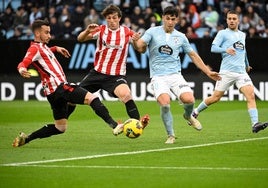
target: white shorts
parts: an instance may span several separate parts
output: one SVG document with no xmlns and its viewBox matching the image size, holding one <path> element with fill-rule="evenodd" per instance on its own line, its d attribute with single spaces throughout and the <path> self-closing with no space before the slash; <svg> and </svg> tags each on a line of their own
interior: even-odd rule
<svg viewBox="0 0 268 188">
<path fill-rule="evenodd" d="M 220 75 L 222 78 L 221 80 L 217 81 L 215 86 L 215 90 L 220 91 L 225 91 L 229 89 L 229 87 L 235 84 L 238 89 L 239 89 L 244 86 L 249 85 L 253 85 L 252 81 L 248 74 L 246 73 L 240 74 L 242 73 L 226 72 L 221 72 Z"/>
<path fill-rule="evenodd" d="M 194 93 L 182 75 L 178 73 L 179 74 L 175 74 L 160 76 L 155 76 L 151 79 L 152 89 L 153 89 L 155 98 L 157 99 L 161 94 L 166 93 L 170 95 L 171 97 L 172 93 L 179 99 L 179 98 L 182 93 L 189 92 L 190 92 Z"/>
</svg>

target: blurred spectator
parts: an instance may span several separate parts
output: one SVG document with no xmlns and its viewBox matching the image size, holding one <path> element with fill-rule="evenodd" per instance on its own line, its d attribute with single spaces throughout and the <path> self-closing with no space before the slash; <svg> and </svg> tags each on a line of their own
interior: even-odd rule
<svg viewBox="0 0 268 188">
<path fill-rule="evenodd" d="M 31 29 L 29 28 L 23 30 L 23 34 L 20 39 L 23 40 L 34 40 L 34 36 Z"/>
<path fill-rule="evenodd" d="M 56 38 L 60 37 L 60 36 L 62 32 L 61 26 L 59 25 L 56 17 L 54 16 L 53 16 L 49 18 L 50 26 L 51 31 L 50 32 L 52 39 L 56 39 Z"/>
<path fill-rule="evenodd" d="M 264 32 L 265 33 L 260 34 L 260 37 L 264 38 L 268 38 L 268 27 L 267 27 Z"/>
<path fill-rule="evenodd" d="M 236 7 L 235 5 L 235 10 L 239 15 L 238 17 L 241 23 L 243 16 L 243 15 L 241 6 L 237 5 Z"/>
<path fill-rule="evenodd" d="M 153 11 L 151 7 L 147 7 L 144 12 L 144 17 L 143 17 L 145 21 L 146 24 L 146 28 L 149 28 L 150 26 L 150 19 L 152 15 L 154 15 Z"/>
<path fill-rule="evenodd" d="M 224 5 L 221 9 L 220 13 L 219 22 L 220 25 L 225 25 L 223 26 L 227 27 L 226 20 L 226 16 L 228 11 L 231 10 L 232 5 L 231 5 L 227 3 L 225 4 Z M 227 2 L 229 2 L 228 0 Z"/>
<path fill-rule="evenodd" d="M 29 17 L 27 12 L 26 11 L 24 7 L 21 6 L 19 7 L 18 8 L 15 15 L 14 16 L 14 20 L 12 28 L 14 28 L 19 25 L 23 25 L 23 27 L 27 27 L 28 23 L 28 17 Z"/>
<path fill-rule="evenodd" d="M 234 8 L 234 1 L 227 0 L 224 0 L 220 1 L 220 11 L 221 13 L 225 13 L 227 8 L 228 11 L 229 10 L 233 10 Z"/>
<path fill-rule="evenodd" d="M 254 38 L 259 37 L 259 36 L 256 31 L 256 28 L 253 26 L 251 26 L 248 30 L 247 34 L 247 38 Z"/>
<path fill-rule="evenodd" d="M 114 3 L 113 2 L 113 0 L 94 0 L 93 5 L 94 8 L 99 12 L 101 12 L 104 8 L 110 4 Z"/>
<path fill-rule="evenodd" d="M 101 24 L 101 21 L 100 16 L 96 11 L 94 8 L 90 8 L 89 13 L 84 19 L 84 29 L 90 24 L 92 23 Z"/>
<path fill-rule="evenodd" d="M 130 16 L 132 13 L 133 7 L 138 6 L 138 2 L 137 1 L 125 0 L 121 0 L 120 6 L 121 10 L 123 10 L 126 16 Z"/>
<path fill-rule="evenodd" d="M 143 18 L 140 18 L 138 19 L 136 24 L 134 23 L 132 23 L 132 29 L 136 32 L 138 32 L 142 34 L 145 32 L 145 26 L 146 28 L 145 23 Z"/>
<path fill-rule="evenodd" d="M 264 20 L 260 18 L 258 24 L 256 26 L 256 31 L 260 37 L 263 33 L 264 33 L 266 28 Z"/>
<path fill-rule="evenodd" d="M 39 0 L 21 0 L 21 6 L 17 8 L 15 14 L 10 3 L 0 14 L 0 39 L 7 39 L 13 37 L 15 31 L 15 27 L 23 24 L 22 37 L 18 37 L 20 40 L 32 38 L 32 33 L 27 31 L 32 21 L 38 18 L 42 19 L 46 16 L 51 21 L 51 34 L 53 38 L 59 37 L 62 39 L 66 39 L 74 38 L 81 29 L 85 28 L 88 24 L 93 23 L 102 24 L 103 22 L 100 12 L 102 9 L 98 12 L 94 7 L 99 7 L 106 6 L 111 3 L 118 5 L 124 13 L 120 24 L 130 27 L 137 32 L 144 32 L 144 30 L 161 24 L 162 7 L 171 6 L 177 7 L 179 14 L 179 21 L 175 28 L 185 34 L 189 25 L 193 28 L 198 37 L 214 37 L 217 32 L 220 28 L 224 29 L 226 26 L 226 12 L 234 8 L 239 14 L 240 23 L 238 28 L 247 33 L 252 25 L 260 37 L 267 37 L 268 17 L 268 0 L 237 0 L 233 1 L 229 0 L 191 0 L 144 0 L 139 0 L 135 1 L 129 0 L 51 0 L 47 1 Z M 71 21 L 70 26 L 66 28 L 68 32 L 62 31 L 62 27 L 70 24 L 65 20 Z M 48 10 L 46 10 L 47 4 L 49 2 Z M 218 15 L 218 23 L 216 20 Z"/>
<path fill-rule="evenodd" d="M 55 17 L 57 18 L 58 17 L 57 13 L 56 8 L 55 6 L 50 6 L 48 12 L 48 18 Z"/>
<path fill-rule="evenodd" d="M 175 2 L 172 0 L 162 0 L 160 4 L 161 4 L 162 12 L 166 7 L 171 6 L 175 6 Z"/>
<path fill-rule="evenodd" d="M 72 39 L 76 39 L 76 37 L 73 33 L 74 28 L 73 27 L 71 22 L 68 18 L 67 20 L 65 20 L 64 24 L 61 30 L 62 30 L 62 34 L 61 38 L 64 39 L 70 39 L 68 40 Z"/>
<path fill-rule="evenodd" d="M 205 30 L 207 31 L 204 31 L 202 39 L 203 38 L 211 38 L 211 33 L 213 36 L 214 32 L 212 34 L 210 30 Z"/>
<path fill-rule="evenodd" d="M 127 27 L 131 29 L 132 29 L 132 24 L 130 18 L 127 16 L 126 15 L 123 19 L 122 25 Z"/>
<path fill-rule="evenodd" d="M 60 26 L 63 26 L 66 20 L 70 20 L 71 19 L 71 15 L 69 11 L 69 7 L 70 6 L 66 5 L 62 8 L 61 13 L 58 18 L 58 22 Z"/>
<path fill-rule="evenodd" d="M 84 23 L 84 19 L 87 15 L 86 10 L 85 12 L 85 8 L 83 4 L 79 3 L 75 8 L 73 13 L 71 15 L 71 19 L 72 25 L 74 28 L 78 27 L 82 27 L 80 28 L 83 29 Z"/>
<path fill-rule="evenodd" d="M 176 7 L 178 10 L 179 16 L 177 17 L 181 18 L 186 17 L 186 14 L 183 10 L 182 6 L 178 5 L 176 5 Z"/>
<path fill-rule="evenodd" d="M 219 15 L 217 11 L 215 11 L 213 7 L 211 6 L 213 5 L 207 5 L 207 6 L 206 10 L 205 10 L 200 13 L 200 17 L 202 21 L 202 27 L 207 27 L 213 30 L 216 30 L 217 24 L 218 26 Z"/>
<path fill-rule="evenodd" d="M 190 26 L 190 24 L 188 24 L 186 18 L 184 17 L 180 18 L 179 17 L 178 23 L 175 27 L 175 29 L 185 34 L 187 31 L 188 26 Z"/>
<path fill-rule="evenodd" d="M 190 26 L 188 26 L 186 30 L 186 34 L 185 32 L 186 37 L 190 39 L 194 39 L 198 38 L 198 36 L 195 32 L 194 28 L 193 28 Z"/>
<path fill-rule="evenodd" d="M 13 10 L 11 6 L 9 5 L 8 5 L 3 13 L 1 13 L 0 18 L 0 22 L 1 28 L 5 30 L 6 31 L 10 30 L 12 28 L 14 20 Z"/>
<path fill-rule="evenodd" d="M 148 7 L 150 7 L 150 0 L 138 0 L 138 4 L 141 9 L 144 10 Z"/>
<path fill-rule="evenodd" d="M 195 5 L 193 4 L 191 4 L 188 9 L 187 16 L 186 14 L 187 22 L 189 22 L 190 23 L 192 28 L 195 29 L 200 27 L 201 25 L 201 21 L 199 13 L 198 13 Z"/>
<path fill-rule="evenodd" d="M 13 36 L 8 39 L 9 40 L 18 40 L 22 37 L 23 33 L 23 26 L 18 26 L 14 28 L 14 32 Z"/>
<path fill-rule="evenodd" d="M 37 4 L 33 5 L 33 7 L 31 8 L 31 12 L 29 16 L 29 21 L 30 25 L 37 19 L 41 19 L 43 15 L 42 14 L 42 13 L 39 8 Z"/>
<path fill-rule="evenodd" d="M 182 12 L 186 12 L 187 4 L 186 0 L 177 0 L 178 4 L 177 2 L 177 6 L 179 6 L 179 10 L 184 11 Z"/>
<path fill-rule="evenodd" d="M 246 33 L 250 27 L 249 19 L 248 16 L 244 15 L 242 19 L 242 21 L 240 21 L 240 23 L 238 27 L 240 28 L 238 29 Z"/>
<path fill-rule="evenodd" d="M 150 24 L 148 28 L 145 29 L 148 29 L 149 27 L 153 27 L 161 25 L 160 24 L 157 20 L 156 16 L 155 15 L 151 15 L 149 22 L 149 24 Z M 146 25 L 146 27 L 147 27 L 147 26 Z"/>
<path fill-rule="evenodd" d="M 135 6 L 133 12 L 130 16 L 131 22 L 132 20 L 132 23 L 138 26 L 139 26 L 140 19 L 144 19 L 144 14 L 142 12 L 141 8 L 139 6 Z"/>
<path fill-rule="evenodd" d="M 247 6 L 245 15 L 247 15 L 249 19 L 250 25 L 255 27 L 258 23 L 260 18 L 258 14 L 254 11 L 253 6 L 249 5 L 250 6 Z"/>
</svg>

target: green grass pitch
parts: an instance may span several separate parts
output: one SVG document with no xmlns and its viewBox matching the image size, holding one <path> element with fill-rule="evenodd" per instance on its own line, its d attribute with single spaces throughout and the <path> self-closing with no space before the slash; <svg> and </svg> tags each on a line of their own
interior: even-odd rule
<svg viewBox="0 0 268 188">
<path fill-rule="evenodd" d="M 123 135 L 113 136 L 110 128 L 87 106 L 78 106 L 68 122 L 68 129 L 66 133 L 45 139 L 39 139 L 19 148 L 13 148 L 11 144 L 16 135 L 21 131 L 28 133 L 38 129 L 46 123 L 53 122 L 49 104 L 45 102 L 31 101 L 27 102 L 19 101 L 12 102 L 0 102 L 0 187 L 6 188 L 13 187 L 35 187 L 39 188 L 46 187 L 50 188 L 67 187 L 83 188 L 94 187 L 142 187 L 146 188 L 187 187 L 202 187 L 206 188 L 211 187 L 216 188 L 239 187 L 244 188 L 248 187 L 261 188 L 268 186 L 268 128 L 256 134 L 251 133 L 250 121 L 246 107 L 246 102 L 235 101 L 231 102 L 220 102 L 210 107 L 200 115 L 199 119 L 203 126 L 203 130 L 199 132 L 188 126 L 182 117 L 183 109 L 176 101 L 172 101 L 171 108 L 174 119 L 174 126 L 177 138 L 175 144 L 171 145 L 164 144 L 166 135 L 159 113 L 159 105 L 154 101 L 136 102 L 142 116 L 148 112 L 151 119 L 149 126 L 144 130 L 143 135 L 136 139 L 129 139 Z M 104 101 L 112 116 L 117 120 L 128 120 L 124 105 L 120 102 L 110 102 Z M 260 121 L 268 121 L 268 101 L 257 101 Z"/>
</svg>

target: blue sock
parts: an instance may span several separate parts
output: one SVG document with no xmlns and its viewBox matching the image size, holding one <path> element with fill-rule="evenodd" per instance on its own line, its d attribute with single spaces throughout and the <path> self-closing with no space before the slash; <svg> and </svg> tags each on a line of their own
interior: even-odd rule
<svg viewBox="0 0 268 188">
<path fill-rule="evenodd" d="M 252 109 L 248 109 L 248 112 L 251 120 L 252 126 L 256 123 L 258 122 L 258 110 L 255 108 L 250 108 Z"/>
<path fill-rule="evenodd" d="M 193 111 L 194 105 L 194 103 L 190 103 L 192 104 L 183 104 L 185 112 L 186 113 L 184 113 L 186 117 L 190 117 Z"/>
<path fill-rule="evenodd" d="M 166 131 L 169 137 L 170 135 L 175 136 L 173 126 L 173 117 L 170 110 L 170 105 L 165 105 L 167 106 L 162 106 L 160 107 L 161 117 L 165 127 Z"/>
<path fill-rule="evenodd" d="M 197 113 L 199 113 L 206 109 L 208 107 L 203 100 L 198 106 L 196 109 Z"/>
</svg>

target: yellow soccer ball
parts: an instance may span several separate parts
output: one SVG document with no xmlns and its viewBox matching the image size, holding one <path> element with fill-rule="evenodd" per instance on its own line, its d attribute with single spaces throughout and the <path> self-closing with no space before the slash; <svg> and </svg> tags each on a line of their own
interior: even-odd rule
<svg viewBox="0 0 268 188">
<path fill-rule="evenodd" d="M 143 127 L 140 122 L 140 121 L 136 119 L 131 118 L 129 119 L 124 122 L 124 126 L 123 131 L 125 135 L 129 138 L 137 138 L 141 135 L 143 131 Z"/>
</svg>

